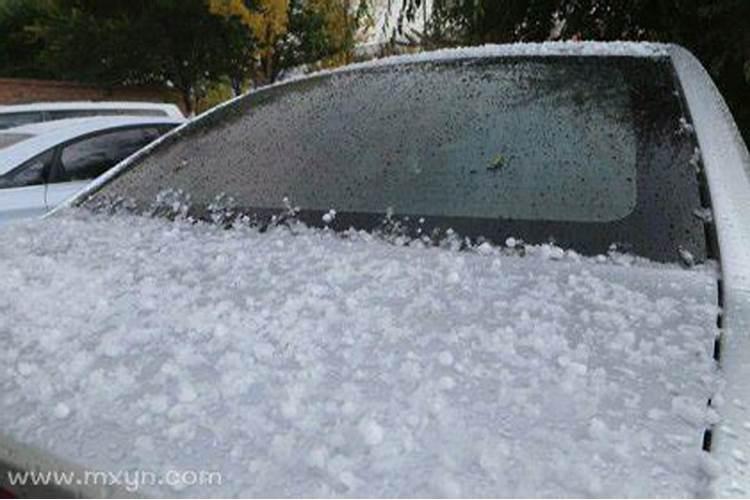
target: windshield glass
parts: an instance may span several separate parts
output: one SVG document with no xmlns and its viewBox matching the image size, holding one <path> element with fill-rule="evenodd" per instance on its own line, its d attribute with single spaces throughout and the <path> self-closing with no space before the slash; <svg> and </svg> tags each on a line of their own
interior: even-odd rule
<svg viewBox="0 0 750 500">
<path fill-rule="evenodd" d="M 275 206 L 286 196 L 302 207 L 364 212 L 380 212 L 389 207 L 400 213 L 432 216 L 495 217 L 530 220 L 610 221 L 624 218 L 633 211 L 636 199 L 635 182 L 636 142 L 628 90 L 621 75 L 586 74 L 568 66 L 549 68 L 541 62 L 532 61 L 501 65 L 440 66 L 428 71 L 409 67 L 384 74 L 377 72 L 345 75 L 274 102 L 274 112 L 259 114 L 253 128 L 275 130 L 273 141 L 253 131 L 245 142 L 255 152 L 252 168 L 263 174 L 241 194 L 266 206 Z M 387 98 L 395 89 L 400 98 Z M 326 170 L 326 179 L 314 174 Z M 249 132 L 233 129 L 238 134 Z"/>
<path fill-rule="evenodd" d="M 691 138 L 677 133 L 681 114 L 668 59 L 590 58 L 485 59 L 375 67 L 321 76 L 257 92 L 199 121 L 183 133 L 184 139 L 169 141 L 134 169 L 103 189 L 102 195 L 130 198 L 140 205 L 153 201 L 162 189 L 180 189 L 189 195 L 194 208 L 209 206 L 220 193 L 234 198 L 243 210 L 283 209 L 285 197 L 304 211 L 358 215 L 358 227 L 370 215 L 381 217 L 386 211 L 459 229 L 463 235 L 501 241 L 510 234 L 534 242 L 551 239 L 587 253 L 604 251 L 613 243 L 657 260 L 672 260 L 680 246 L 703 257 L 705 250 L 703 227 L 691 214 L 700 204 L 697 181 L 685 155 L 692 151 Z M 665 202 L 662 195 L 676 191 L 684 198 Z"/>
</svg>

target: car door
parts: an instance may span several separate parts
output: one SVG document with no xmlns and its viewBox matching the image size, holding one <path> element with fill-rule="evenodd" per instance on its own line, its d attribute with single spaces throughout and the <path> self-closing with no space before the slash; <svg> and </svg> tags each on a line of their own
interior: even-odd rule
<svg viewBox="0 0 750 500">
<path fill-rule="evenodd" d="M 105 172 L 136 151 L 160 136 L 162 131 L 159 127 L 152 125 L 105 131 L 90 135 L 73 141 L 62 146 L 49 183 L 46 197 L 48 208 L 52 208 L 74 195 L 92 180 Z"/>
<path fill-rule="evenodd" d="M 0 224 L 16 219 L 41 215 L 46 211 L 45 194 L 45 181 L 55 156 L 55 149 L 50 149 L 6 173 L 0 176 Z"/>
</svg>

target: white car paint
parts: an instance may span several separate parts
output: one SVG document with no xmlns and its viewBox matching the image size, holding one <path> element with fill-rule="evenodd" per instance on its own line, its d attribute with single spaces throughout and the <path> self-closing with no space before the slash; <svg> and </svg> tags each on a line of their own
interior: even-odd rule
<svg viewBox="0 0 750 500">
<path fill-rule="evenodd" d="M 80 118 L 47 122 L 12 128 L 0 132 L 0 138 L 11 135 L 28 136 L 27 138 L 0 149 L 0 177 L 33 158 L 59 146 L 94 133 L 139 126 L 158 125 L 170 125 L 175 126 L 185 122 L 185 118 L 160 118 L 129 116 L 108 116 L 106 117 Z M 76 181 L 8 188 L 0 188 L 0 224 L 14 220 L 42 215 L 85 187 L 89 181 Z"/>
<path fill-rule="evenodd" d="M 183 119 L 184 115 L 179 108 L 173 104 L 146 102 L 100 101 L 71 101 L 69 102 L 44 102 L 27 104 L 7 105 L 0 105 L 0 129 L 8 128 L 7 120 L 13 116 L 21 118 L 25 124 L 80 117 L 133 115 Z M 65 117 L 55 117 L 56 113 L 65 113 Z"/>
<path fill-rule="evenodd" d="M 712 454 L 719 464 L 720 473 L 714 482 L 712 494 L 719 497 L 747 497 L 750 493 L 750 468 L 747 463 L 750 452 L 750 347 L 750 254 L 747 249 L 750 242 L 750 155 L 729 110 L 720 93 L 701 63 L 685 49 L 673 45 L 670 53 L 693 117 L 693 124 L 700 147 L 712 199 L 713 212 L 719 243 L 723 291 L 721 353 L 719 361 L 725 380 L 725 385 L 712 403 L 721 418 L 713 433 Z"/>
<path fill-rule="evenodd" d="M 51 184 L 47 186 L 27 186 L 18 188 L 0 189 L 0 224 L 9 221 L 41 216 L 49 210 L 55 207 L 81 190 L 87 185 L 89 181 L 75 181 L 71 182 Z"/>
</svg>

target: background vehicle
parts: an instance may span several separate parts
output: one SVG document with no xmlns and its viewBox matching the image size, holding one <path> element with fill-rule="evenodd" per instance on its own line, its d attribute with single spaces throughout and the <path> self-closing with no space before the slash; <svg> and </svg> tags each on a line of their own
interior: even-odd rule
<svg viewBox="0 0 750 500">
<path fill-rule="evenodd" d="M 739 495 L 750 490 L 748 410 L 750 291 L 750 224 L 750 158 L 723 101 L 700 64 L 680 46 L 576 43 L 485 47 L 391 59 L 262 89 L 202 116 L 109 171 L 72 202 L 104 213 L 73 213 L 62 231 L 52 218 L 30 228 L 17 227 L 1 256 L 18 271 L 4 287 L 56 299 L 32 306 L 67 321 L 50 340 L 49 319 L 34 320 L 25 297 L 8 297 L 5 318 L 24 320 L 22 329 L 7 328 L 7 344 L 26 343 L 30 348 L 6 355 L 18 373 L 1 387 L 9 404 L 0 426 L 12 434 L 1 460 L 5 467 L 152 471 L 220 469 L 222 485 L 192 484 L 177 494 L 228 496 L 672 496 Z M 179 223 L 115 214 L 125 200 L 128 210 L 231 223 L 241 213 L 262 227 L 223 231 L 207 224 Z M 314 226 L 346 231 L 347 238 L 292 226 L 293 232 L 265 223 L 293 215 Z M 54 263 L 37 272 L 28 259 L 36 241 L 54 242 Z M 64 361 L 80 353 L 75 377 Z M 43 449 L 44 462 L 16 442 Z M 66 295 L 81 276 L 97 276 Z M 390 246 L 363 232 L 383 234 Z M 96 310 L 95 323 L 79 310 Z M 75 494 L 103 493 L 80 487 Z M 155 492 L 175 493 L 160 483 Z M 43 265 L 44 251 L 31 262 Z"/>
<path fill-rule="evenodd" d="M 131 154 L 184 121 L 180 119 L 121 116 L 115 117 L 81 118 L 55 121 L 12 128 L 0 132 L 0 222 L 18 218 L 42 214 L 78 191 L 88 182 L 101 174 Z"/>
<path fill-rule="evenodd" d="M 164 117 L 179 120 L 184 119 L 184 116 L 177 106 L 173 104 L 142 102 L 119 102 L 115 101 L 85 102 L 46 102 L 27 104 L 0 106 L 0 130 L 23 125 L 41 122 L 73 118 L 100 116 L 118 116 L 122 115 L 152 117 Z"/>
</svg>

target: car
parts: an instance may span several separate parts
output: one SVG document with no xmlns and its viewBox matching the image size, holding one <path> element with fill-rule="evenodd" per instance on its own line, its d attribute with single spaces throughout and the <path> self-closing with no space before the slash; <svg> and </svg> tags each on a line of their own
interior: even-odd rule
<svg viewBox="0 0 750 500">
<path fill-rule="evenodd" d="M 572 42 L 504 45 L 436 51 L 359 64 L 257 89 L 198 117 L 114 167 L 49 216 L 0 231 L 0 312 L 0 367 L 0 462 L 7 471 L 2 487 L 15 494 L 33 494 L 35 485 L 76 496 L 467 497 L 667 497 L 742 496 L 750 493 L 749 367 L 750 283 L 750 157 L 722 97 L 697 59 L 679 45 Z"/>
<path fill-rule="evenodd" d="M 184 119 L 184 115 L 176 105 L 163 103 L 116 101 L 71 101 L 69 102 L 41 102 L 25 104 L 5 105 L 0 105 L 0 130 L 35 123 L 73 118 L 101 116 L 119 116 L 124 115 L 150 117 L 165 117 L 179 120 Z"/>
<path fill-rule="evenodd" d="M 41 215 L 78 191 L 90 181 L 131 154 L 181 123 L 184 119 L 118 116 L 68 119 L 22 126 L 0 131 L 0 223 L 21 218 Z"/>
</svg>

